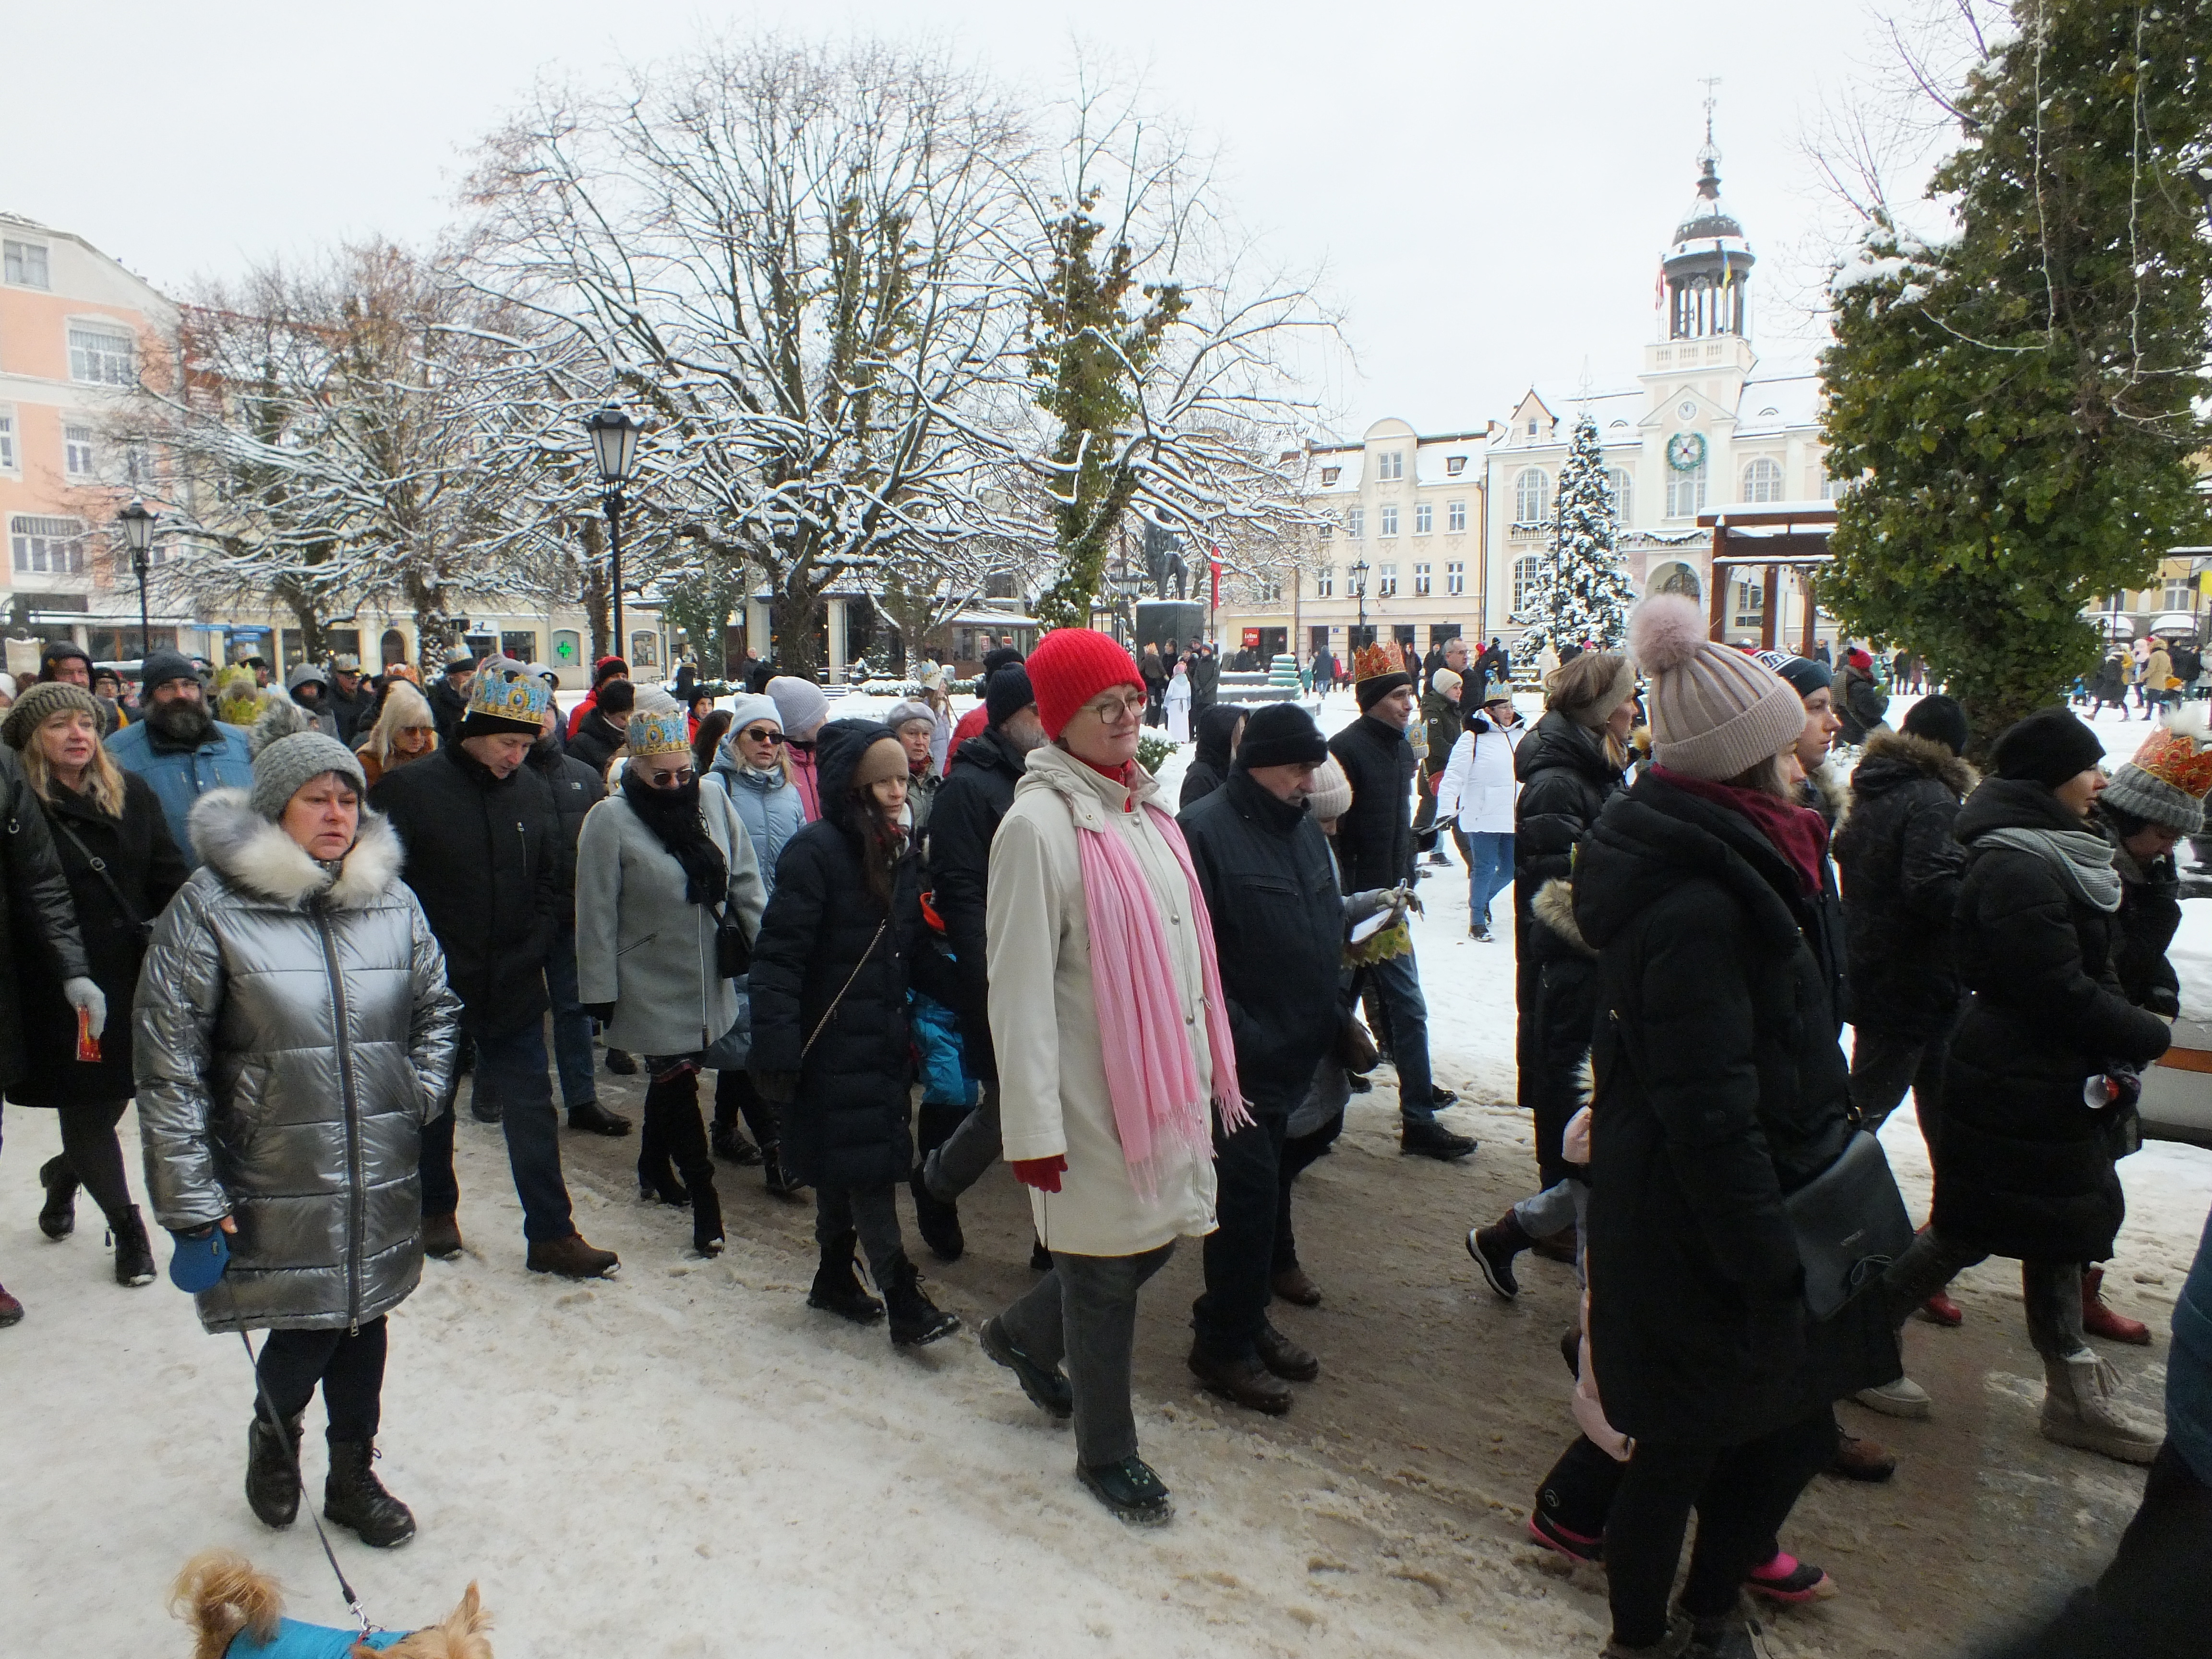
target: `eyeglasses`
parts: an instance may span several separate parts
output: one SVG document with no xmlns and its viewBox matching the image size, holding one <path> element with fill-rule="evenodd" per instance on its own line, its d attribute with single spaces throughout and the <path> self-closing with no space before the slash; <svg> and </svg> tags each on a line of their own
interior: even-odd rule
<svg viewBox="0 0 2212 1659">
<path fill-rule="evenodd" d="M 678 788 L 687 786 L 694 781 L 696 774 L 692 768 L 685 767 L 673 772 L 649 772 L 646 775 L 648 784 L 654 788 Z"/>
<path fill-rule="evenodd" d="M 755 743 L 774 744 L 781 744 L 787 741 L 786 735 L 777 729 L 763 727 L 752 727 L 745 730 L 740 734 L 744 739 Z"/>
</svg>

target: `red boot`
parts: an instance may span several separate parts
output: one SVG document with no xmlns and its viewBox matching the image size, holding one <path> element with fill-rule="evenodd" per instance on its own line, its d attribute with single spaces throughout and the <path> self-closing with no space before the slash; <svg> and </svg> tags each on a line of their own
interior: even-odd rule
<svg viewBox="0 0 2212 1659">
<path fill-rule="evenodd" d="M 2152 1334 L 2146 1324 L 2118 1314 L 2101 1301 L 2100 1289 L 2105 1270 L 2099 1267 L 2085 1272 L 2082 1280 L 2082 1307 L 2083 1329 L 2088 1334 L 2132 1346 L 2151 1346 Z"/>
<path fill-rule="evenodd" d="M 1928 1297 L 1919 1311 L 1927 1322 L 1948 1328 L 1956 1328 L 1963 1324 L 1964 1312 L 1946 1292 L 1939 1291 Z"/>
</svg>

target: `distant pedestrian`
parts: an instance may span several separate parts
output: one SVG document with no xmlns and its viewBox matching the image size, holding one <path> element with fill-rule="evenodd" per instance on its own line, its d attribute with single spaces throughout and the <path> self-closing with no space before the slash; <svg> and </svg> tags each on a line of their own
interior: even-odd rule
<svg viewBox="0 0 2212 1659">
<path fill-rule="evenodd" d="M 1492 900 L 1515 880 L 1515 810 L 1520 787 L 1515 775 L 1515 754 L 1528 729 L 1518 720 L 1509 683 L 1501 682 L 1490 688 L 1487 703 L 1471 715 L 1448 754 L 1438 781 L 1436 805 L 1437 823 L 1451 829 L 1462 846 L 1469 870 L 1469 937 L 1483 943 L 1492 939 Z"/>
<path fill-rule="evenodd" d="M 1180 745 L 1191 742 L 1191 715 L 1194 696 L 1188 665 L 1179 661 L 1175 665 L 1169 681 L 1164 700 L 1169 742 Z"/>
</svg>

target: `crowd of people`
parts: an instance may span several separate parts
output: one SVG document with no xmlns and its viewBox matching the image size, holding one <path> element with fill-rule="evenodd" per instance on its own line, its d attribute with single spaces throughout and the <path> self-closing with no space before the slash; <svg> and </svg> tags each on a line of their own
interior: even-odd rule
<svg viewBox="0 0 2212 1659">
<path fill-rule="evenodd" d="M 1939 1407 L 1903 1370 L 1900 1325 L 1963 1319 L 1944 1287 L 1988 1255 L 2017 1258 L 2051 1440 L 2154 1469 L 2146 1510 L 2110 1585 L 2069 1617 L 2159 1626 L 2129 1595 L 2148 1552 L 2212 1542 L 2212 1329 L 2197 1278 L 2177 1313 L 2166 1431 L 2130 1415 L 2090 1340 L 2149 1341 L 2098 1294 L 2124 1209 L 2117 1165 L 2139 1141 L 2133 1100 L 2178 1012 L 2176 843 L 2201 828 L 2212 762 L 2201 723 L 2168 722 L 2108 780 L 2095 733 L 2061 707 L 2005 731 L 1978 778 L 1960 705 L 1923 696 L 1895 728 L 1865 651 L 1831 662 L 1712 644 L 1693 604 L 1663 594 L 1638 608 L 1626 649 L 1561 653 L 1526 724 L 1503 648 L 1362 647 L 1349 669 L 1358 716 L 1329 737 L 1300 702 L 1222 702 L 1212 647 L 1128 649 L 1086 629 L 991 653 L 978 706 L 956 722 L 939 669 L 881 718 L 841 718 L 812 679 L 775 675 L 726 702 L 638 684 L 611 657 L 565 720 L 547 668 L 454 651 L 433 684 L 338 661 L 226 685 L 172 651 L 149 653 L 135 698 L 102 698 L 80 653 L 58 649 L 1 726 L 0 1085 L 15 1105 L 56 1109 L 63 1149 L 40 1170 L 46 1234 L 69 1237 L 82 1191 L 105 1217 L 122 1286 L 157 1276 L 116 1129 L 135 1097 L 150 1210 L 210 1332 L 264 1332 L 249 1416 L 246 1498 L 269 1526 L 296 1517 L 306 1408 L 322 1392 L 329 1450 L 323 1513 L 374 1547 L 404 1543 L 416 1522 L 373 1466 L 393 1310 L 462 1242 L 453 1151 L 459 1097 L 504 1136 L 530 1272 L 592 1280 L 620 1267 L 575 1229 L 559 1131 L 637 1138 L 640 1199 L 684 1212 L 698 1255 L 725 1248 L 719 1165 L 759 1170 L 772 1199 L 813 1202 L 818 1258 L 806 1303 L 913 1347 L 960 1328 L 931 1297 L 900 1221 L 901 1188 L 931 1255 L 960 1258 L 962 1197 L 1001 1161 L 1029 1194 L 1037 1279 L 977 1334 L 1041 1411 L 1072 1420 L 1079 1481 L 1125 1522 L 1167 1522 L 1171 1494 L 1140 1449 L 1130 1390 L 1139 1296 L 1183 1238 L 1203 1241 L 1188 1370 L 1236 1406 L 1280 1415 L 1324 1363 L 1273 1317 L 1323 1297 L 1297 1253 L 1294 1188 L 1387 1060 L 1405 1154 L 1456 1163 L 1478 1147 L 1443 1120 L 1409 913 L 1449 844 L 1468 867 L 1469 937 L 1487 943 L 1511 903 L 1519 1103 L 1535 1127 L 1535 1189 L 1466 1243 L 1492 1291 L 1512 1299 L 1524 1251 L 1576 1264 L 1583 1316 L 1563 1343 L 1577 1429 L 1531 1505 L 1534 1537 L 1608 1574 L 1614 1656 L 1750 1653 L 1742 1592 L 1798 1601 L 1836 1589 L 1782 1542 L 1792 1506 L 1817 1472 L 1880 1481 L 1897 1460 L 1838 1424 L 1838 1401 L 1910 1418 Z M 1911 1091 L 1936 1176 L 1932 1217 L 1915 1233 L 1871 1135 Z M 1136 749 L 1160 720 L 1194 749 L 1172 812 Z M 639 1125 L 597 1099 L 598 1048 L 647 1082 Z M 1673 1595 L 1691 1510 L 1699 1517 L 1687 1578 Z"/>
</svg>

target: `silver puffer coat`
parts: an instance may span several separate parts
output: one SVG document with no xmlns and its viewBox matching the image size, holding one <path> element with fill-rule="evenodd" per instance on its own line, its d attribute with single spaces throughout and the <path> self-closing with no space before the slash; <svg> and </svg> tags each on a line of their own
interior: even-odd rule
<svg viewBox="0 0 2212 1659">
<path fill-rule="evenodd" d="M 190 812 L 189 830 L 202 865 L 161 915 L 145 958 L 136 998 L 135 1067 L 148 1188 L 161 1225 L 184 1231 L 231 1216 L 237 1225 L 225 1278 L 197 1300 L 207 1329 L 353 1328 L 387 1313 L 411 1291 L 421 1276 L 420 1130 L 441 1109 L 454 1060 L 458 1000 L 447 988 L 442 952 L 411 891 L 398 878 L 404 854 L 385 818 L 364 810 L 358 841 L 334 874 L 250 807 L 243 790 L 204 794 Z"/>
</svg>

